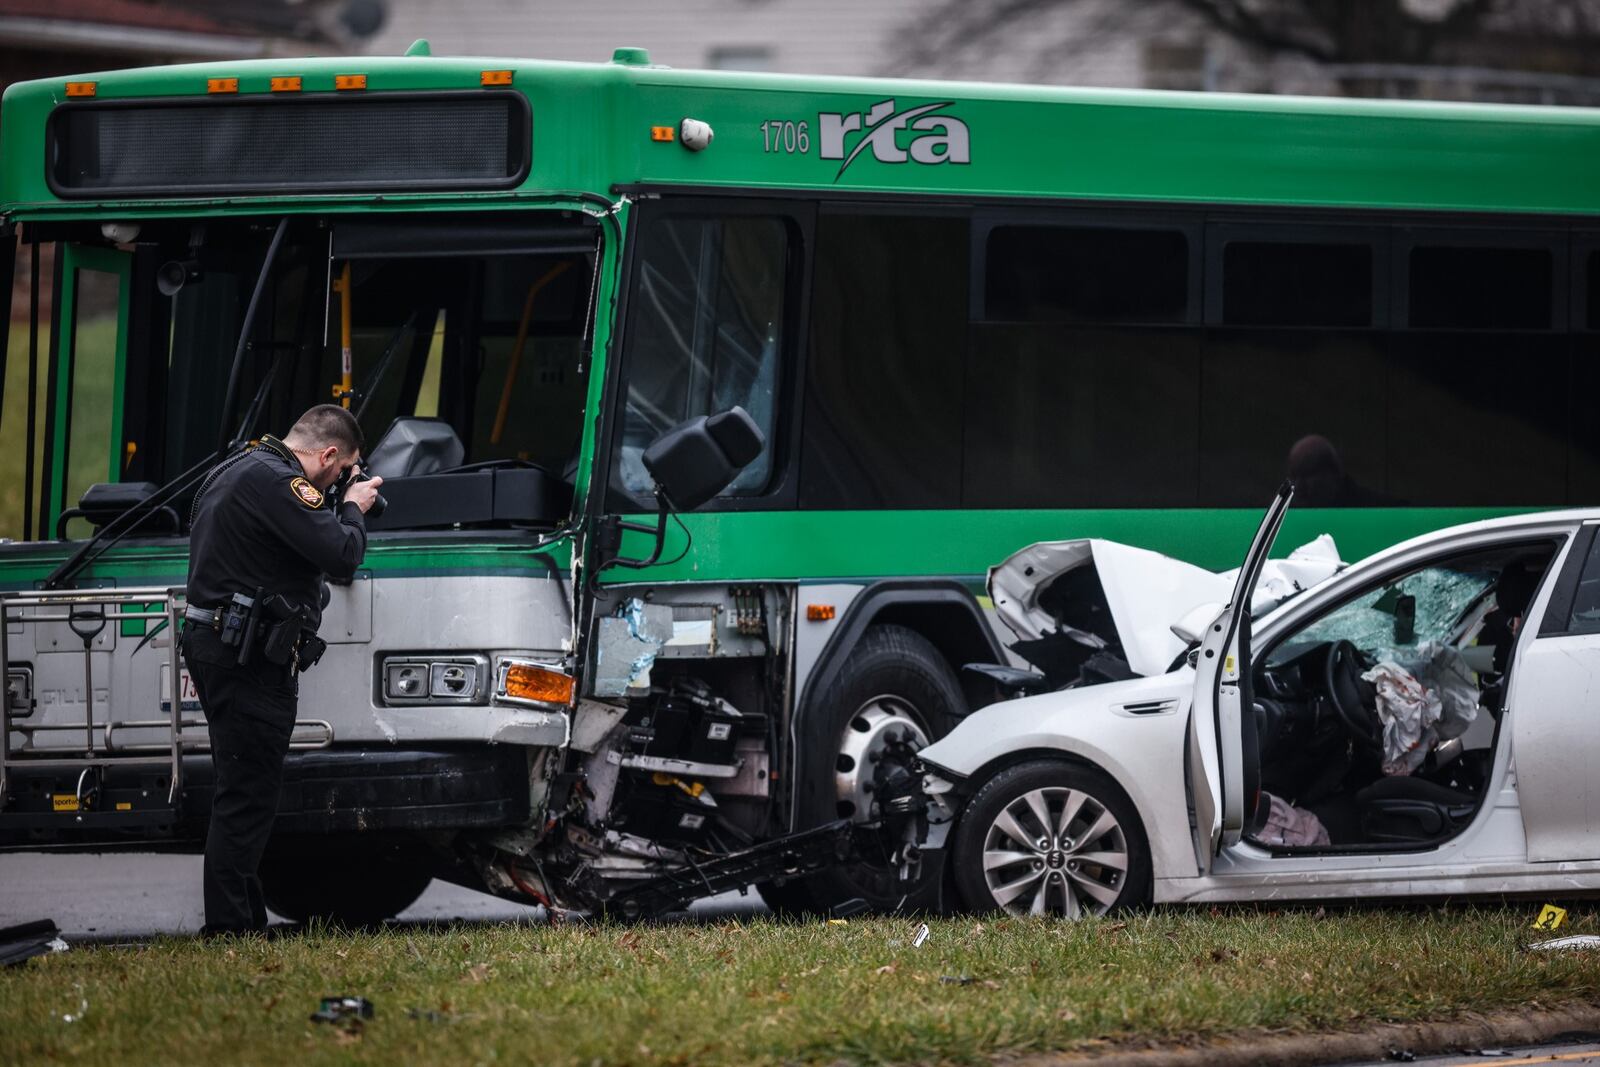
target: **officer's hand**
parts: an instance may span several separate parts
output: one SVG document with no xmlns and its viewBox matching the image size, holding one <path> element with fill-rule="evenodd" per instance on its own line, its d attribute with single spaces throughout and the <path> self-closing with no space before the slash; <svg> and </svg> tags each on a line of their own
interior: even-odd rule
<svg viewBox="0 0 1600 1067">
<path fill-rule="evenodd" d="M 378 490 L 383 482 L 383 478 L 375 476 L 372 478 L 350 483 L 345 491 L 344 500 L 355 504 L 365 514 L 372 506 L 378 494 Z"/>
</svg>

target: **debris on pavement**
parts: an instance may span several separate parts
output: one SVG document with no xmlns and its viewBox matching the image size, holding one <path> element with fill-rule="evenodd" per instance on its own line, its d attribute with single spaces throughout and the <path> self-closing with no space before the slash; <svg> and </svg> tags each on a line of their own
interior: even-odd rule
<svg viewBox="0 0 1600 1067">
<path fill-rule="evenodd" d="M 59 937 L 59 930 L 52 920 L 39 920 L 0 929 L 0 966 L 16 966 L 33 957 L 66 950 L 68 944 Z"/>
</svg>

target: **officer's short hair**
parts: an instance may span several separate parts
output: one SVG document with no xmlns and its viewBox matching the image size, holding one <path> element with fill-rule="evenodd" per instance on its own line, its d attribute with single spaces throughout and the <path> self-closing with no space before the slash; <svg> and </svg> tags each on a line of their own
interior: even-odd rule
<svg viewBox="0 0 1600 1067">
<path fill-rule="evenodd" d="M 289 431 L 290 435 L 304 441 L 311 447 L 318 448 L 335 445 L 343 452 L 353 454 L 364 449 L 364 438 L 358 422 L 349 411 L 336 404 L 321 404 L 311 408 L 304 413 Z"/>
</svg>

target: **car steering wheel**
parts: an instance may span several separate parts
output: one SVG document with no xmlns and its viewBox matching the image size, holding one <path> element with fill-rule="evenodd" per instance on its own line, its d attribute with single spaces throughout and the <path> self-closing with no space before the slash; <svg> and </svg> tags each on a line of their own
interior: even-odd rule
<svg viewBox="0 0 1600 1067">
<path fill-rule="evenodd" d="M 1324 664 L 1324 676 L 1325 690 L 1346 731 L 1358 747 L 1375 752 L 1382 752 L 1382 726 L 1375 713 L 1365 708 L 1359 684 L 1360 669 L 1356 647 L 1349 640 L 1339 640 L 1330 644 Z"/>
</svg>

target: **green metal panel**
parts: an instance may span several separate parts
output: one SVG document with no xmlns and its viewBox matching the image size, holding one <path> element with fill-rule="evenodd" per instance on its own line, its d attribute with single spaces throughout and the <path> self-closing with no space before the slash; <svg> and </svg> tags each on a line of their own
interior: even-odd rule
<svg viewBox="0 0 1600 1067">
<path fill-rule="evenodd" d="M 300 73 L 307 93 L 330 92 L 337 73 L 367 73 L 369 95 L 395 90 L 477 89 L 481 69 L 514 69 L 514 89 L 528 97 L 533 115 L 532 168 L 520 190 L 485 194 L 384 194 L 385 209 L 427 204 L 471 207 L 559 190 L 605 193 L 618 183 L 651 182 L 734 187 L 921 193 L 954 196 L 1033 196 L 1570 213 L 1600 213 L 1600 110 L 1027 87 L 683 71 L 629 65 L 418 57 L 358 57 L 201 64 L 74 76 L 97 82 L 97 100 L 204 95 L 207 77 L 237 77 L 244 95 L 264 95 L 271 75 Z M 65 78 L 9 86 L 0 117 L 0 205 L 22 217 L 95 216 L 115 202 L 63 202 L 51 194 L 44 177 L 46 119 L 65 98 Z M 849 162 L 823 157 L 824 122 L 862 122 L 844 141 L 853 150 L 878 105 L 897 115 L 928 105 L 943 105 L 920 118 L 960 123 L 968 133 L 969 162 L 885 162 L 938 130 L 905 129 Z M 357 194 L 309 197 L 222 197 L 163 204 L 146 200 L 117 206 L 123 215 L 260 211 L 262 205 L 357 211 L 381 199 Z M 717 137 L 703 153 L 649 139 L 652 126 L 674 126 L 686 115 L 711 123 Z M 772 123 L 807 123 L 806 140 L 771 137 Z"/>
<path fill-rule="evenodd" d="M 693 537 L 693 550 L 679 563 L 637 571 L 610 569 L 601 575 L 602 582 L 790 580 L 853 579 L 892 576 L 975 576 L 1032 542 L 1095 537 L 1141 546 L 1218 571 L 1239 566 L 1262 514 L 1255 509 L 1119 509 L 1113 510 L 725 512 L 682 516 Z M 1325 532 L 1333 534 L 1343 559 L 1352 561 L 1412 536 L 1458 523 L 1534 509 L 1460 508 L 1368 508 L 1291 510 L 1275 545 L 1282 555 Z M 649 554 L 649 537 L 625 534 L 624 553 L 637 558 Z M 671 559 L 683 548 L 682 533 L 670 526 L 665 557 Z"/>
<path fill-rule="evenodd" d="M 450 543 L 384 540 L 377 534 L 369 544 L 362 570 L 376 577 L 476 575 L 535 576 L 570 572 L 570 542 L 563 538 L 535 550 L 515 542 Z M 98 557 L 84 573 L 81 584 L 92 585 L 99 579 L 109 579 L 122 586 L 150 585 L 167 586 L 185 584 L 188 564 L 187 544 L 121 545 Z M 75 544 L 54 542 L 0 547 L 0 589 L 32 589 L 76 548 Z"/>
</svg>

